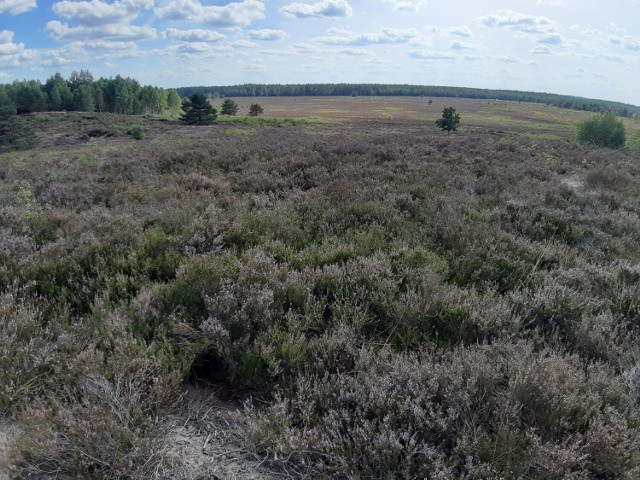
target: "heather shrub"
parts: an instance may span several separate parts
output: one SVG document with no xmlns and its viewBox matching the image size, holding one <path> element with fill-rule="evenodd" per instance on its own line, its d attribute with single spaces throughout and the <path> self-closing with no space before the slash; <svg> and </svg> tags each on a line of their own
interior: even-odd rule
<svg viewBox="0 0 640 480">
<path fill-rule="evenodd" d="M 424 350 L 417 354 L 394 354 L 389 350 L 358 349 L 353 368 L 329 374 L 320 372 L 299 376 L 294 394 L 280 398 L 264 413 L 249 409 L 248 435 L 274 458 L 286 454 L 296 466 L 368 478 L 416 478 L 440 475 L 445 477 L 482 478 L 479 472 L 489 472 L 493 475 L 538 478 L 547 478 L 554 471 L 557 479 L 570 474 L 597 475 L 606 469 L 620 475 L 629 474 L 634 467 L 634 451 L 628 442 L 630 438 L 639 439 L 638 433 L 627 429 L 620 430 L 624 397 L 623 387 L 607 367 L 595 364 L 584 370 L 576 356 L 566 356 L 549 351 L 535 352 L 526 344 L 498 343 L 492 346 L 456 349 L 444 356 L 433 350 Z M 589 441 L 595 434 L 603 444 L 600 453 L 593 450 Z M 540 465 L 532 466 L 543 453 L 555 452 Z M 575 442 L 565 443 L 565 438 L 574 438 Z"/>
<path fill-rule="evenodd" d="M 423 125 L 399 123 L 379 129 L 352 125 L 254 125 L 251 138 L 213 133 L 204 137 L 192 127 L 143 118 L 137 120 L 154 142 L 141 142 L 133 152 L 122 139 L 103 137 L 87 144 L 83 132 L 127 131 L 134 122 L 70 114 L 59 121 L 32 124 L 47 142 L 33 151 L 2 153 L 0 178 L 0 409 L 26 428 L 13 450 L 17 475 L 95 478 L 178 478 L 191 473 L 167 471 L 177 450 L 162 443 L 183 433 L 163 430 L 174 419 L 166 416 L 192 383 L 206 399 L 200 413 L 189 412 L 190 442 L 209 442 L 207 452 L 216 451 L 218 426 L 202 411 L 234 408 L 245 400 L 248 445 L 237 445 L 237 452 L 253 451 L 261 464 L 298 478 L 636 478 L 638 470 L 638 322 L 639 308 L 637 161 L 629 151 L 577 146 L 570 138 L 550 139 L 520 131 L 468 130 L 452 141 L 425 133 Z M 81 137 L 65 136 L 64 123 Z M 212 471 L 217 457 L 205 457 Z M 225 395 L 223 408 L 213 397 Z"/>
<path fill-rule="evenodd" d="M 12 411 L 23 408 L 45 391 L 56 362 L 56 340 L 59 333 L 53 321 L 46 324 L 42 309 L 25 299 L 20 291 L 14 288 L 0 293 L 0 415 Z"/>
<path fill-rule="evenodd" d="M 67 365 L 69 370 L 67 382 L 48 392 L 48 397 L 36 403 L 24 412 L 21 418 L 25 426 L 23 434 L 16 440 L 12 452 L 17 472 L 23 476 L 55 475 L 97 478 L 149 478 L 162 460 L 163 445 L 157 426 L 153 420 L 177 399 L 176 388 L 183 374 L 181 360 L 160 345 L 145 347 L 126 333 L 128 319 L 117 314 L 103 318 L 105 329 L 101 342 L 90 344 L 70 355 Z"/>
</svg>

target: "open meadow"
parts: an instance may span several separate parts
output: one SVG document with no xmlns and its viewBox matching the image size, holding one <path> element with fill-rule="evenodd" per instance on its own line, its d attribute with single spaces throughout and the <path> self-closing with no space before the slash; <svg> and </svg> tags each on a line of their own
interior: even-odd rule
<svg viewBox="0 0 640 480">
<path fill-rule="evenodd" d="M 174 119 L 97 113 L 36 113 L 25 117 L 41 141 L 34 149 L 0 153 L 0 478 L 43 479 L 423 479 L 639 479 L 640 475 L 640 163 L 638 151 L 581 146 L 575 141 L 577 124 L 592 114 L 529 103 L 418 97 L 236 97 L 243 116 L 252 102 L 262 105 L 265 117 L 222 117 L 212 126 L 188 126 Z M 462 116 L 459 131 L 446 135 L 434 123 L 450 105 Z M 639 125 L 625 118 L 628 135 L 637 135 Z M 135 126 L 144 133 L 139 141 L 129 134 Z"/>
</svg>

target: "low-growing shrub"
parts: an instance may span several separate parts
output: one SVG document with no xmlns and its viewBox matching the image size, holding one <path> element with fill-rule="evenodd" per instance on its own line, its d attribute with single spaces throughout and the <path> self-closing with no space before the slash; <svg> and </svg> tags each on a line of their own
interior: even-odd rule
<svg viewBox="0 0 640 480">
<path fill-rule="evenodd" d="M 567 356 L 550 351 L 535 352 L 525 344 L 498 343 L 492 346 L 456 349 L 444 355 L 428 349 L 416 354 L 396 354 L 389 351 L 358 350 L 353 368 L 331 374 L 321 372 L 299 376 L 294 393 L 281 397 L 263 412 L 249 409 L 248 435 L 262 449 L 269 452 L 267 457 L 276 466 L 278 457 L 286 456 L 293 467 L 312 469 L 316 475 L 335 473 L 363 478 L 429 478 L 440 475 L 444 478 L 481 478 L 489 472 L 491 477 L 522 476 L 539 479 L 560 478 L 567 475 L 596 476 L 606 471 L 615 476 L 630 474 L 638 464 L 630 439 L 640 440 L 639 432 L 623 427 L 624 388 L 607 367 L 596 364 L 584 371 L 577 357 Z M 596 437 L 600 448 L 594 449 L 591 443 Z"/>
<path fill-rule="evenodd" d="M 140 140 L 144 139 L 145 135 L 145 134 L 144 130 L 142 126 L 138 124 L 137 124 L 133 126 L 132 126 L 129 132 L 128 132 L 130 136 L 136 140 Z"/>
<path fill-rule="evenodd" d="M 578 125 L 578 142 L 585 144 L 591 144 L 602 147 L 615 148 L 619 148 L 624 146 L 626 141 L 626 132 L 623 122 L 618 118 L 614 112 L 610 111 L 605 113 L 600 113 Z"/>
</svg>

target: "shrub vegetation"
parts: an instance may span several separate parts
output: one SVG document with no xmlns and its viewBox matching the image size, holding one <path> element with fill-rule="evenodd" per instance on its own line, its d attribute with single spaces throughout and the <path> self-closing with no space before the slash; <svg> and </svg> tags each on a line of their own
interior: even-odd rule
<svg viewBox="0 0 640 480">
<path fill-rule="evenodd" d="M 590 144 L 602 147 L 613 148 L 619 148 L 624 146 L 626 142 L 626 131 L 623 123 L 612 111 L 598 114 L 578 125 L 578 142 L 585 144 Z"/>
<path fill-rule="evenodd" d="M 223 423 L 208 427 L 213 400 L 200 410 L 188 410 L 184 398 L 190 384 L 215 392 L 241 411 L 241 449 L 255 455 L 263 466 L 290 478 L 597 479 L 637 478 L 640 472 L 640 358 L 637 339 L 640 333 L 639 162 L 631 151 L 597 149 L 564 137 L 555 140 L 477 129 L 449 138 L 419 122 L 375 128 L 368 122 L 349 124 L 251 123 L 252 136 L 224 135 L 227 125 L 213 125 L 211 135 L 182 122 L 136 118 L 152 141 L 142 142 L 107 136 L 76 144 L 60 144 L 74 128 L 126 130 L 128 116 L 69 114 L 56 121 L 32 123 L 48 142 L 29 150 L 0 153 L 0 415 L 20 425 L 21 433 L 11 440 L 10 459 L 13 478 L 215 478 L 231 453 L 226 443 L 199 463 L 210 469 L 205 477 L 190 470 L 191 459 L 175 455 L 181 426 L 190 425 L 213 443 Z"/>
</svg>

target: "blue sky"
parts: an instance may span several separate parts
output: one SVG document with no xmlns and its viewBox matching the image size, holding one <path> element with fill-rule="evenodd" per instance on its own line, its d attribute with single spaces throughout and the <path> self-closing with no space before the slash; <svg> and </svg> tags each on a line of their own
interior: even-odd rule
<svg viewBox="0 0 640 480">
<path fill-rule="evenodd" d="M 640 105 L 640 23 L 640 0 L 513 0 L 509 1 L 365 0 L 237 0 L 233 2 L 217 0 L 94 0 L 86 1 L 0 0 L 0 83 L 24 79 L 45 79 L 57 71 L 67 77 L 74 70 L 89 69 L 96 77 L 122 75 L 138 79 L 141 83 L 167 87 L 261 83 L 403 83 L 542 91 L 622 101 Z"/>
</svg>

